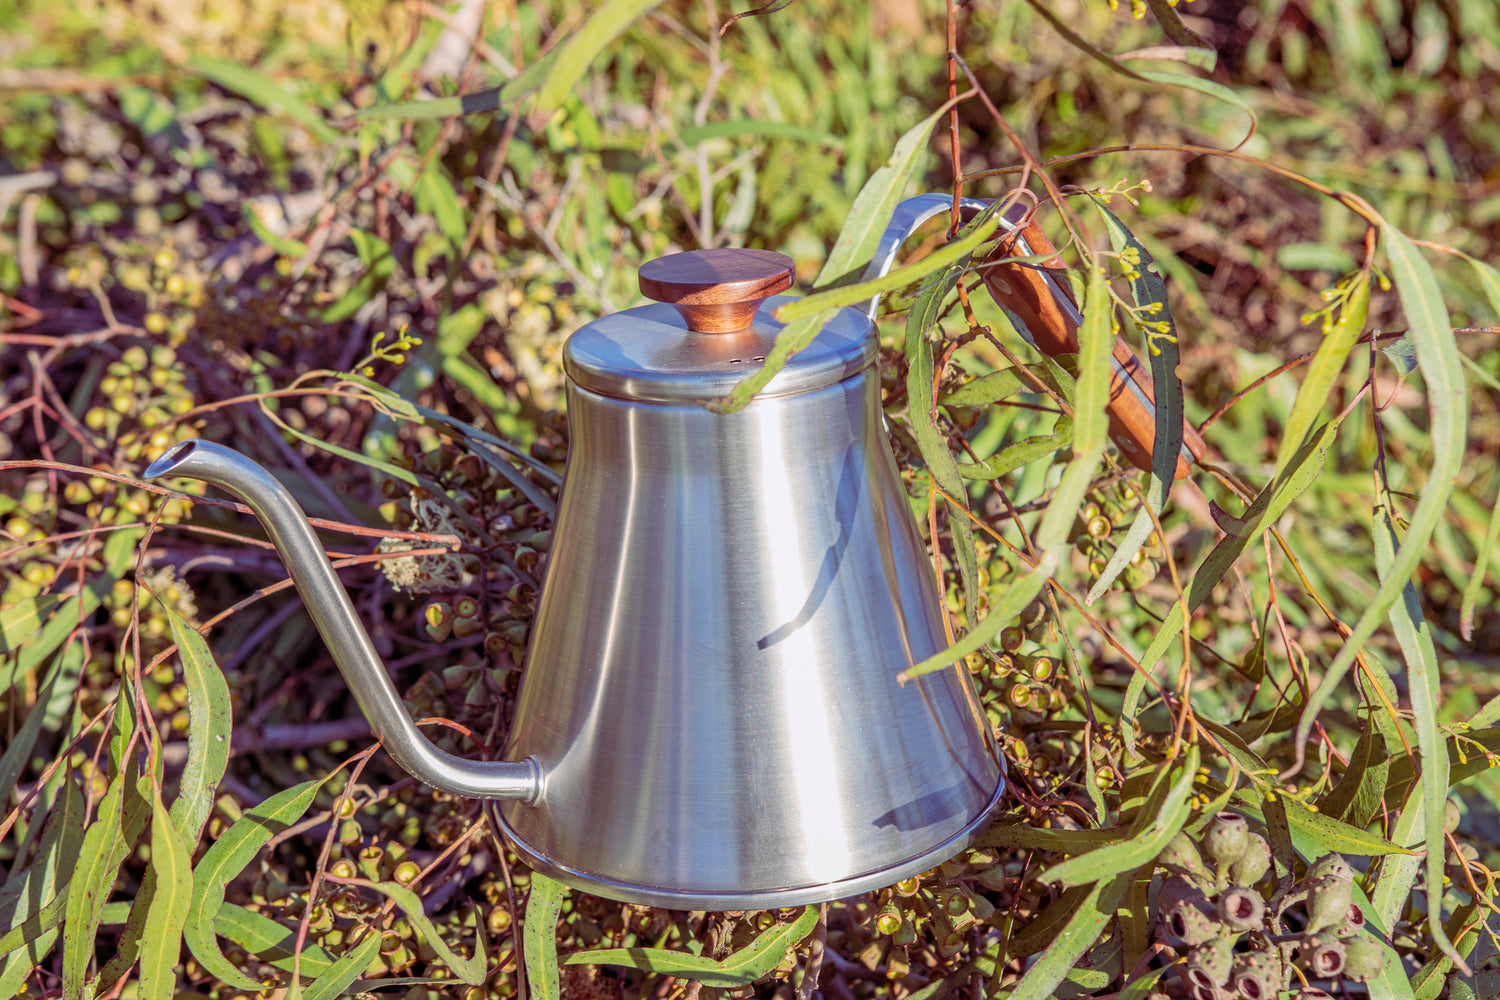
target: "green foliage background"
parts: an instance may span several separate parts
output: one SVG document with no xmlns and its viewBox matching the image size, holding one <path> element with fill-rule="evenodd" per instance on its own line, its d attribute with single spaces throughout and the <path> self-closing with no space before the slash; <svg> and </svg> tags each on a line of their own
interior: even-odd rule
<svg viewBox="0 0 1500 1000">
<path fill-rule="evenodd" d="M 1500 864 L 1500 676 L 1496 570 L 1500 277 L 1489 266 L 1500 231 L 1500 9 L 1438 0 L 1212 0 L 1114 10 L 1103 0 L 846 5 L 810 0 L 733 22 L 715 2 L 501 3 L 24 0 L 0 8 L 0 858 L 0 995 L 333 997 L 386 984 L 410 996 L 1003 996 L 1140 996 L 1186 986 L 1196 947 L 1160 931 L 1165 886 L 1222 808 L 1247 816 L 1275 858 L 1259 887 L 1272 915 L 1238 947 L 1306 944 L 1318 858 L 1344 853 L 1385 964 L 1361 987 L 1375 997 L 1499 996 L 1493 869 Z M 923 878 L 818 911 L 693 915 L 625 906 L 568 892 L 519 866 L 479 804 L 435 795 L 361 747 L 367 732 L 282 570 L 241 514 L 139 481 L 144 465 L 175 442 L 198 436 L 234 446 L 278 470 L 327 529 L 349 585 L 416 716 L 453 720 L 433 737 L 456 754 L 500 745 L 519 675 L 568 442 L 559 347 L 580 323 L 636 302 L 635 267 L 674 249 L 726 244 L 782 249 L 812 291 L 861 193 L 902 179 L 881 169 L 904 134 L 922 151 L 904 191 L 953 189 L 956 157 L 965 195 L 1003 198 L 1029 156 L 1064 197 L 1038 214 L 1076 274 L 1087 317 L 1081 357 L 1050 365 L 1028 349 L 967 266 L 915 266 L 884 327 L 887 414 L 914 508 L 942 562 L 950 615 L 1008 761 L 1013 793 L 978 845 Z M 1161 402 L 1203 429 L 1211 459 L 1169 494 L 1102 446 L 1099 343 L 1114 322 L 1153 363 Z M 950 74 L 964 98 L 927 138 L 911 131 L 950 96 Z M 944 235 L 935 224 L 910 256 L 928 261 Z M 1293 994 L 1334 983 L 1287 970 Z"/>
</svg>

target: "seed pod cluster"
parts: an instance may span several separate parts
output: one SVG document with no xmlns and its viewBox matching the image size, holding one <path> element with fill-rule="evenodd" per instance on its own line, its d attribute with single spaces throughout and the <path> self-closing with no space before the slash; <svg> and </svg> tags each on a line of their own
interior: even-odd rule
<svg viewBox="0 0 1500 1000">
<path fill-rule="evenodd" d="M 1185 833 L 1178 833 L 1156 859 L 1165 876 L 1155 897 L 1157 938 L 1183 957 L 1177 969 L 1183 990 L 1191 1000 L 1219 1000 L 1230 996 L 1247 1000 L 1270 1000 L 1289 983 L 1291 961 L 1306 978 L 1364 981 L 1378 974 L 1384 962 L 1384 949 L 1364 931 L 1364 912 L 1351 900 L 1354 870 L 1336 853 L 1317 860 L 1290 899 L 1304 902 L 1308 920 L 1298 934 L 1280 934 L 1280 924 L 1271 920 L 1266 900 L 1258 887 L 1270 870 L 1269 848 L 1264 838 L 1250 829 L 1245 817 L 1229 811 L 1213 815 L 1197 843 Z"/>
<path fill-rule="evenodd" d="M 1096 577 L 1103 573 L 1115 551 L 1115 547 L 1110 540 L 1118 530 L 1126 527 L 1134 518 L 1140 502 L 1136 489 L 1131 483 L 1126 481 L 1093 491 L 1079 510 L 1069 537 L 1076 549 L 1087 561 L 1090 573 Z M 1118 585 L 1131 590 L 1139 589 L 1155 578 L 1161 568 L 1158 560 L 1151 555 L 1157 546 L 1154 534 L 1147 543 L 1136 551 L 1118 579 Z"/>
</svg>

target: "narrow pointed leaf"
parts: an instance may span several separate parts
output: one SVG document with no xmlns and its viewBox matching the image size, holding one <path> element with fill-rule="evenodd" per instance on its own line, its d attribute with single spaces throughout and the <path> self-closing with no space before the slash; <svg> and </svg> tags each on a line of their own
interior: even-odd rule
<svg viewBox="0 0 1500 1000">
<path fill-rule="evenodd" d="M 630 948 L 602 949 L 575 953 L 568 956 L 564 964 L 600 964 L 619 965 L 695 981 L 711 987 L 730 988 L 749 984 L 768 974 L 785 956 L 788 949 L 801 941 L 814 929 L 819 911 L 817 907 L 806 907 L 795 921 L 773 926 L 764 931 L 750 944 L 719 961 L 686 953 L 653 948 Z"/>
<path fill-rule="evenodd" d="M 882 235 L 926 148 L 928 138 L 936 122 L 950 110 L 952 102 L 948 102 L 901 136 L 897 141 L 887 162 L 875 171 L 861 188 L 852 205 L 837 239 L 814 283 L 814 289 L 820 290 L 850 283 L 855 280 L 872 258 Z"/>
<path fill-rule="evenodd" d="M 192 904 L 185 923 L 183 936 L 191 952 L 206 972 L 225 983 L 240 989 L 258 991 L 264 986 L 243 974 L 222 954 L 215 937 L 215 919 L 224 902 L 227 884 L 242 872 L 271 838 L 298 820 L 306 812 L 326 778 L 310 780 L 282 791 L 249 809 L 209 847 L 194 870 Z"/>
<path fill-rule="evenodd" d="M 547 115 L 559 108 L 596 57 L 637 20 L 661 4 L 662 0 L 605 0 L 593 8 L 585 22 L 558 46 L 558 54 L 541 85 L 535 101 L 534 111 Z"/>
<path fill-rule="evenodd" d="M 313 982 L 301 989 L 302 1000 L 332 1000 L 347 993 L 351 984 L 360 977 L 379 953 L 381 935 L 377 929 L 367 928 L 364 937 L 356 944 L 346 951 Z"/>
<path fill-rule="evenodd" d="M 188 843 L 196 843 L 211 812 L 218 784 L 226 769 L 231 747 L 231 713 L 229 688 L 203 637 L 171 608 L 166 608 L 174 641 L 177 645 L 188 695 L 188 754 L 180 782 L 180 790 L 171 807 L 171 816 L 180 834 Z"/>
<path fill-rule="evenodd" d="M 476 938 L 475 953 L 470 959 L 463 959 L 450 947 L 426 915 L 420 898 L 410 889 L 394 881 L 377 882 L 354 878 L 333 880 L 341 884 L 352 885 L 373 890 L 395 901 L 419 935 L 426 941 L 460 981 L 470 985 L 479 985 L 485 980 L 486 948 L 482 933 Z"/>
<path fill-rule="evenodd" d="M 522 939 L 527 982 L 531 995 L 539 1000 L 560 1000 L 560 980 L 556 941 L 556 928 L 566 891 L 566 886 L 533 871 L 522 931 Z"/>
<path fill-rule="evenodd" d="M 145 933 L 140 944 L 140 1000 L 171 1000 L 176 988 L 176 970 L 182 947 L 182 934 L 192 897 L 191 847 L 173 823 L 166 807 L 158 797 L 152 823 L 150 867 L 155 876 L 157 887 L 145 921 Z"/>
</svg>

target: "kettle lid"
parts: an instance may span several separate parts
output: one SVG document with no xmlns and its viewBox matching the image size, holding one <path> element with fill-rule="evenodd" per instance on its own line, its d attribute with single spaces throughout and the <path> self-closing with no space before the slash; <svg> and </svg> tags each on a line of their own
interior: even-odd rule
<svg viewBox="0 0 1500 1000">
<path fill-rule="evenodd" d="M 776 293 L 791 288 L 793 263 L 786 255 L 763 250 L 719 249 L 679 253 L 649 261 L 640 268 L 641 292 L 658 302 L 599 318 L 576 331 L 565 346 L 564 365 L 569 378 L 581 388 L 616 398 L 643 402 L 701 404 L 726 395 L 765 361 L 784 326 L 772 312 L 793 299 Z M 763 397 L 801 393 L 842 380 L 865 369 L 875 358 L 878 344 L 869 318 L 856 310 L 845 307 L 828 320 L 811 344 L 793 357 L 756 396 Z"/>
</svg>

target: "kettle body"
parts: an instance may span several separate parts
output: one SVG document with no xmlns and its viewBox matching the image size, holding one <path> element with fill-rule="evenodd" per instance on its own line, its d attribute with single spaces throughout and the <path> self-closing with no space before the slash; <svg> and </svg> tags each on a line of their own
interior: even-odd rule
<svg viewBox="0 0 1500 1000">
<path fill-rule="evenodd" d="M 848 896 L 926 870 L 961 848 L 989 816 L 1001 786 L 998 754 L 965 670 L 957 667 L 898 685 L 898 672 L 947 646 L 933 575 L 884 431 L 871 323 L 847 308 L 745 409 L 722 415 L 701 406 L 765 356 L 779 331 L 773 298 L 762 305 L 750 330 L 726 334 L 695 333 L 669 306 L 649 306 L 613 316 L 605 330 L 583 328 L 566 348 L 571 446 L 552 549 L 505 759 L 537 761 L 546 783 L 535 804 L 507 801 L 500 808 L 507 835 L 531 864 L 583 890 L 634 902 L 680 909 L 759 909 Z M 704 352 L 684 369 L 683 350 Z"/>
<path fill-rule="evenodd" d="M 241 454 L 204 440 L 177 444 L 145 469 L 145 477 L 183 476 L 219 486 L 245 502 L 267 530 L 371 729 L 400 767 L 450 794 L 499 799 L 503 831 L 529 864 L 581 890 L 633 903 L 699 911 L 771 908 L 836 899 L 891 884 L 934 866 L 964 847 L 988 822 L 1005 786 L 995 740 L 965 670 L 958 666 L 899 684 L 898 673 L 947 646 L 933 572 L 887 440 L 880 400 L 874 306 L 841 309 L 737 412 L 709 408 L 771 355 L 784 328 L 774 314 L 792 280 L 791 260 L 766 251 L 714 250 L 662 257 L 641 267 L 641 289 L 659 302 L 600 318 L 574 333 L 564 350 L 572 441 L 550 557 L 503 760 L 475 760 L 446 753 L 419 733 L 301 508 L 272 474 Z M 922 221 L 951 207 L 947 196 L 923 195 L 900 204 L 865 276 L 884 274 L 901 244 Z"/>
</svg>

